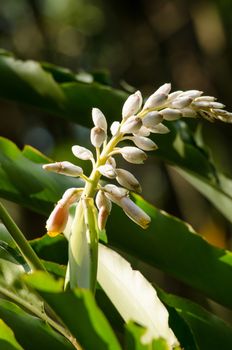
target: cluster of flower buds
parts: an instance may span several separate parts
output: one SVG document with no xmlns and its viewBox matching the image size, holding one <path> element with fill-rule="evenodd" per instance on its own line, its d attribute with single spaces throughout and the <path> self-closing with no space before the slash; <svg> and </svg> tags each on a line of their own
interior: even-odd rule
<svg viewBox="0 0 232 350">
<path fill-rule="evenodd" d="M 72 147 L 72 152 L 79 159 L 92 161 L 93 168 L 89 177 L 83 174 L 83 169 L 67 161 L 43 165 L 44 170 L 56 172 L 64 175 L 82 178 L 85 182 L 85 187 L 80 189 L 74 188 L 67 190 L 51 214 L 47 222 L 47 229 L 50 235 L 55 235 L 63 231 L 68 219 L 69 206 L 83 197 L 95 197 L 96 206 L 98 210 L 98 225 L 100 230 L 104 229 L 111 210 L 112 202 L 120 206 L 123 210 L 132 220 L 143 228 L 147 228 L 150 222 L 150 217 L 129 198 L 129 191 L 141 193 L 141 186 L 135 176 L 125 169 L 118 168 L 116 164 L 115 155 L 119 154 L 128 162 L 136 164 L 142 164 L 147 158 L 145 151 L 152 151 L 157 149 L 156 143 L 149 138 L 150 134 L 164 134 L 170 131 L 162 121 L 173 121 L 183 117 L 195 117 L 202 116 L 211 121 L 216 119 L 227 122 L 232 122 L 232 114 L 224 110 L 224 105 L 216 101 L 215 97 L 207 96 L 202 96 L 202 91 L 194 90 L 170 92 L 171 84 L 166 83 L 153 93 L 144 104 L 140 90 L 128 97 L 122 108 L 122 121 L 114 121 L 110 127 L 111 137 L 107 136 L 107 122 L 103 113 L 97 108 L 93 108 L 92 115 L 94 126 L 91 130 L 90 138 L 92 144 L 96 149 L 96 158 L 90 149 L 76 145 Z M 101 176 L 117 181 L 120 186 L 109 184 L 101 187 L 100 180 Z M 131 141 L 134 145 L 118 147 L 119 143 L 123 141 Z"/>
</svg>

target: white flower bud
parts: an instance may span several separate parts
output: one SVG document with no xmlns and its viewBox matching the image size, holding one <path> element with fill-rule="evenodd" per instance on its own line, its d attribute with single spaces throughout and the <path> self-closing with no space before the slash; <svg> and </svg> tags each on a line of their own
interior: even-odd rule
<svg viewBox="0 0 232 350">
<path fill-rule="evenodd" d="M 198 102 L 196 101 L 200 102 L 201 101 L 212 102 L 216 100 L 216 98 L 212 96 L 199 96 L 201 97 L 198 97 L 193 101 L 196 102 L 194 101 Z"/>
<path fill-rule="evenodd" d="M 163 118 L 162 114 L 156 111 L 149 112 L 151 113 L 146 114 L 142 121 L 144 126 L 150 130 L 152 130 L 152 128 L 156 126 L 161 122 L 162 122 Z"/>
<path fill-rule="evenodd" d="M 160 112 L 165 120 L 172 121 L 176 120 L 182 117 L 182 115 L 181 110 L 178 109 L 166 108 L 160 111 Z"/>
<path fill-rule="evenodd" d="M 133 221 L 144 229 L 146 229 L 151 221 L 151 218 L 139 207 L 128 197 L 123 197 L 119 202 L 119 204 L 122 208 L 128 217 Z"/>
<path fill-rule="evenodd" d="M 140 117 L 134 116 L 130 116 L 121 127 L 121 131 L 123 134 L 128 133 L 136 133 L 140 129 L 142 125 L 142 121 Z"/>
<path fill-rule="evenodd" d="M 143 110 L 150 109 L 158 107 L 162 105 L 166 102 L 168 95 L 162 94 L 157 94 L 155 93 L 149 97 L 144 105 Z"/>
<path fill-rule="evenodd" d="M 123 119 L 127 118 L 137 113 L 141 107 L 142 105 L 142 96 L 140 91 L 138 91 L 128 97 L 123 106 L 122 113 L 122 115 Z"/>
<path fill-rule="evenodd" d="M 98 170 L 102 175 L 111 179 L 113 179 L 117 176 L 116 175 L 114 167 L 109 164 L 105 164 L 105 165 L 100 166 L 99 165 Z"/>
<path fill-rule="evenodd" d="M 126 188 L 119 187 L 115 185 L 111 184 L 106 184 L 108 185 L 104 186 L 105 196 L 113 202 L 117 204 L 118 204 L 118 201 L 123 197 L 127 196 L 128 194 L 128 190 L 124 189 Z"/>
<path fill-rule="evenodd" d="M 163 124 L 161 123 L 156 126 L 152 128 L 154 129 L 150 130 L 153 134 L 154 133 L 165 134 L 171 131 Z"/>
<path fill-rule="evenodd" d="M 165 83 L 150 96 L 147 100 L 144 105 L 143 110 L 157 107 L 161 105 L 167 100 L 169 92 L 170 92 L 171 88 L 171 84 L 169 83 Z"/>
<path fill-rule="evenodd" d="M 69 206 L 67 205 L 63 206 L 62 204 L 58 203 L 53 210 L 48 219 L 46 223 L 46 227 L 48 235 L 52 237 L 54 237 L 60 233 L 65 229 L 68 220 L 69 210 Z"/>
<path fill-rule="evenodd" d="M 135 135 L 137 136 L 132 137 L 131 139 L 134 143 L 136 146 L 145 151 L 152 151 L 157 149 L 158 147 L 155 142 L 154 142 L 150 139 L 146 137 Z"/>
<path fill-rule="evenodd" d="M 123 157 L 125 160 L 131 163 L 136 164 L 142 164 L 147 158 L 147 157 L 146 153 L 139 149 L 139 148 L 131 146 L 125 146 L 127 147 L 122 147 L 119 152 Z"/>
<path fill-rule="evenodd" d="M 83 188 L 68 188 L 64 193 L 61 199 L 58 203 L 63 206 L 69 205 L 67 206 L 69 206 L 75 202 L 79 200 L 83 192 Z"/>
<path fill-rule="evenodd" d="M 128 189 L 139 193 L 141 192 L 141 187 L 138 181 L 133 174 L 132 174 L 128 171 L 123 169 L 117 168 L 116 171 L 117 176 L 116 179 L 117 180 L 119 184 Z"/>
<path fill-rule="evenodd" d="M 171 89 L 171 83 L 166 83 L 164 84 L 157 89 L 154 93 L 155 94 L 163 94 L 168 95 Z"/>
<path fill-rule="evenodd" d="M 74 176 L 72 177 L 79 176 L 84 173 L 82 168 L 71 163 L 67 161 L 62 161 L 64 162 L 58 162 L 54 163 L 46 164 L 42 166 L 45 170 L 61 174 L 68 176 Z"/>
<path fill-rule="evenodd" d="M 112 136 L 113 136 L 118 132 L 120 125 L 121 124 L 117 121 L 114 121 L 111 126 L 110 129 Z"/>
<path fill-rule="evenodd" d="M 109 213 L 106 209 L 105 207 L 101 207 L 99 210 L 98 215 L 98 224 L 99 230 L 104 230 L 107 222 L 108 216 L 109 218 Z"/>
<path fill-rule="evenodd" d="M 171 102 L 172 101 L 182 94 L 184 92 L 182 90 L 178 90 L 178 91 L 173 92 L 168 95 L 168 102 Z"/>
<path fill-rule="evenodd" d="M 232 113 L 222 109 L 214 109 L 214 113 L 216 113 L 222 116 L 226 116 L 231 117 Z"/>
<path fill-rule="evenodd" d="M 99 190 L 96 196 L 96 204 L 98 209 L 100 210 L 100 208 L 104 207 L 108 212 L 109 213 L 110 213 L 112 208 L 112 204 L 110 200 L 110 199 L 107 198 L 105 194 L 102 190 Z"/>
<path fill-rule="evenodd" d="M 97 108 L 93 108 L 92 111 L 92 118 L 95 126 L 100 128 L 104 130 L 106 133 L 107 131 L 107 123 L 106 119 L 104 115 L 101 111 L 101 110 Z"/>
<path fill-rule="evenodd" d="M 106 162 L 106 164 L 107 164 L 111 165 L 115 170 L 116 166 L 116 161 L 115 160 L 112 156 L 108 158 Z"/>
<path fill-rule="evenodd" d="M 187 108 L 184 108 L 181 110 L 182 114 L 183 117 L 192 118 L 197 117 L 197 112 L 191 108 L 185 107 Z"/>
<path fill-rule="evenodd" d="M 141 136 L 142 136 L 146 137 L 150 135 L 150 133 L 149 129 L 148 129 L 144 126 L 142 126 L 139 131 L 134 135 L 138 136 L 136 135 Z"/>
<path fill-rule="evenodd" d="M 225 107 L 225 105 L 221 103 L 208 101 L 193 101 L 191 105 L 191 106 L 199 109 L 203 108 L 201 109 L 207 108 L 205 109 L 210 108 L 214 108 L 221 109 Z"/>
<path fill-rule="evenodd" d="M 84 160 L 89 160 L 93 159 L 93 155 L 91 151 L 84 147 L 83 147 L 76 145 L 77 146 L 73 146 L 72 149 L 73 154 L 78 158 Z"/>
<path fill-rule="evenodd" d="M 187 96 L 179 97 L 179 95 L 176 99 L 171 102 L 171 106 L 172 108 L 176 108 L 181 109 L 186 107 L 189 106 L 193 99 Z"/>
<path fill-rule="evenodd" d="M 194 90 L 188 90 L 184 92 L 183 92 L 178 96 L 181 97 L 188 97 L 192 99 L 194 99 L 201 96 L 203 92 L 204 91 Z"/>
<path fill-rule="evenodd" d="M 101 146 L 106 139 L 106 133 L 102 128 L 94 126 L 91 130 L 91 134 L 90 136 L 91 142 L 94 147 L 101 147 Z"/>
</svg>

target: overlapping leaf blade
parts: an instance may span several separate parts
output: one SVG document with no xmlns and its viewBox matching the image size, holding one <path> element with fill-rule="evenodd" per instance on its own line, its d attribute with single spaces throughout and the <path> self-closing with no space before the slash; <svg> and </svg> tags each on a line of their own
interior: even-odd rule
<svg viewBox="0 0 232 350">
<path fill-rule="evenodd" d="M 26 276 L 26 280 L 28 284 L 37 290 L 40 295 L 41 295 L 60 317 L 73 334 L 84 348 L 90 350 L 100 349 L 103 350 L 120 350 L 121 348 L 109 324 L 103 314 L 97 306 L 94 300 L 94 298 L 90 291 L 86 290 L 77 289 L 73 291 L 69 290 L 65 292 L 62 289 L 62 285 L 53 279 L 45 273 L 37 272 L 30 276 Z"/>
</svg>

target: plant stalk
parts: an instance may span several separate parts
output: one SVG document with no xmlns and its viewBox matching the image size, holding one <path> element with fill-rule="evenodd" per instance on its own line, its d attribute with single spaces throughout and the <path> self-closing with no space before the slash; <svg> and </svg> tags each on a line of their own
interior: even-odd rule
<svg viewBox="0 0 232 350">
<path fill-rule="evenodd" d="M 19 228 L 13 220 L 1 202 L 0 203 L 0 218 L 14 240 L 19 250 L 24 258 L 31 269 L 33 271 L 37 270 L 41 270 L 46 271 L 46 269 L 45 268 L 36 254 Z"/>
</svg>

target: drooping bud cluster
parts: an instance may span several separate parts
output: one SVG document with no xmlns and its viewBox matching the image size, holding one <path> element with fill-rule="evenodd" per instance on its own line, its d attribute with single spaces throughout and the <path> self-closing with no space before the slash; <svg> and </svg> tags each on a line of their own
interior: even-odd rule
<svg viewBox="0 0 232 350">
<path fill-rule="evenodd" d="M 94 126 L 91 130 L 90 135 L 91 144 L 96 148 L 96 157 L 87 148 L 76 145 L 72 147 L 73 155 L 82 160 L 91 160 L 93 168 L 89 178 L 84 174 L 82 168 L 67 161 L 43 165 L 43 169 L 65 175 L 82 178 L 85 182 L 85 187 L 81 189 L 74 188 L 67 190 L 52 212 L 47 222 L 47 229 L 50 235 L 55 235 L 63 231 L 68 219 L 69 207 L 81 198 L 95 197 L 95 201 L 98 212 L 98 225 L 100 230 L 104 229 L 111 210 L 112 202 L 120 206 L 128 217 L 143 228 L 147 228 L 150 222 L 150 217 L 129 198 L 129 191 L 141 193 L 141 186 L 135 176 L 125 169 L 117 168 L 115 155 L 121 155 L 128 163 L 141 164 L 147 159 L 146 151 L 154 151 L 159 147 L 149 137 L 151 133 L 162 134 L 169 132 L 168 127 L 161 122 L 166 121 L 173 121 L 185 116 L 194 118 L 201 116 L 211 121 L 218 120 L 232 123 L 232 114 L 224 110 L 224 105 L 218 102 L 211 96 L 202 96 L 202 91 L 194 90 L 170 92 L 171 84 L 165 83 L 148 98 L 142 107 L 143 101 L 140 90 L 130 95 L 123 105 L 121 122 L 115 120 L 110 127 L 111 139 L 107 135 L 107 122 L 103 113 L 97 108 L 93 108 L 92 115 Z M 117 182 L 120 186 L 113 184 L 108 184 L 102 187 L 100 183 L 101 176 Z M 128 141 L 134 145 L 119 147 L 120 141 Z"/>
</svg>

